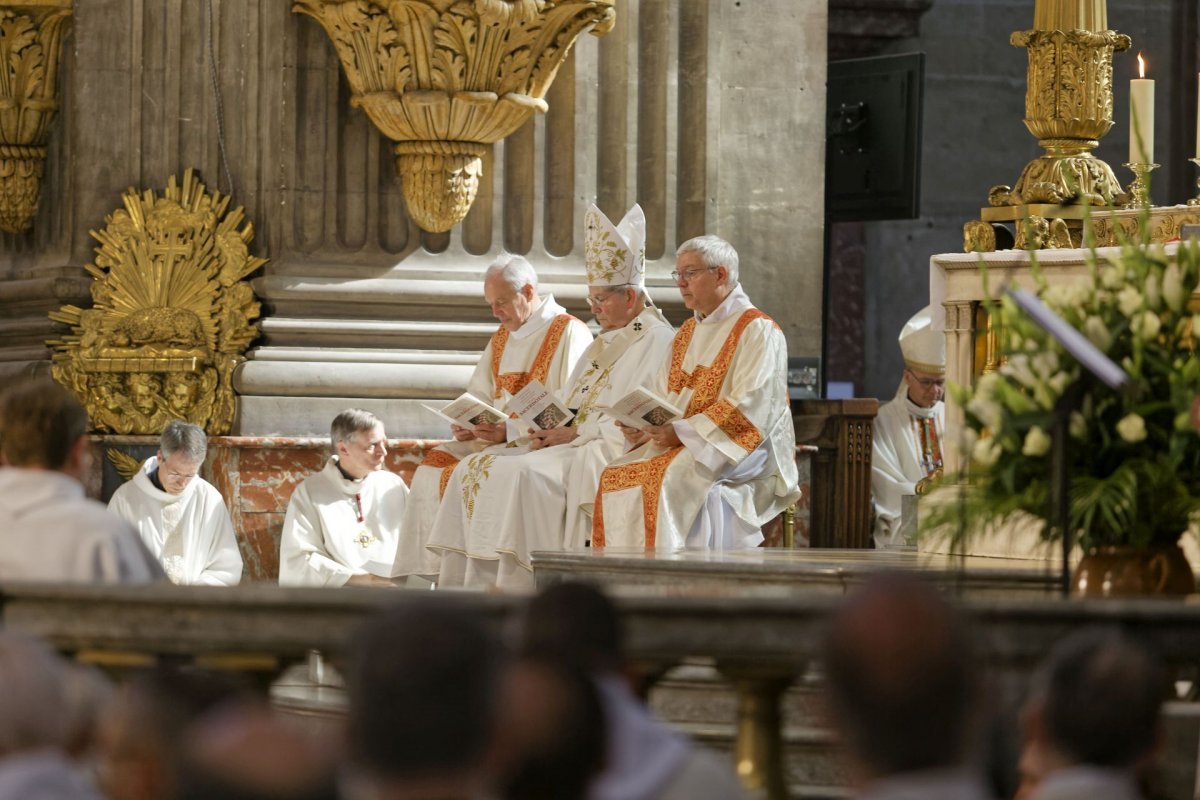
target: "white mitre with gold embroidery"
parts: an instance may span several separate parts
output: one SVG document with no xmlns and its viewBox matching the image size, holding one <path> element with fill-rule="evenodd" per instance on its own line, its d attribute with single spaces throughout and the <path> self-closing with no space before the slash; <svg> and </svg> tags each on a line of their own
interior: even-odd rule
<svg viewBox="0 0 1200 800">
<path fill-rule="evenodd" d="M 912 369 L 931 374 L 944 374 L 946 369 L 945 338 L 943 331 L 933 329 L 931 307 L 926 306 L 908 321 L 899 335 L 899 342 L 905 364 Z"/>
<path fill-rule="evenodd" d="M 643 210 L 637 203 L 629 210 L 619 224 L 615 226 L 599 208 L 592 203 L 585 214 L 585 265 L 588 284 L 594 286 L 617 286 L 629 284 L 639 288 L 644 287 L 645 273 L 645 256 L 646 222 Z"/>
</svg>

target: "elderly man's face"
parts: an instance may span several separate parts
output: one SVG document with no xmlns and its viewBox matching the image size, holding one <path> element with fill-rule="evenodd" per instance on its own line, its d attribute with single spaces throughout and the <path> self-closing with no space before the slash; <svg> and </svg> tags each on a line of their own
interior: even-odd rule
<svg viewBox="0 0 1200 800">
<path fill-rule="evenodd" d="M 589 305 L 602 331 L 617 330 L 626 326 L 639 314 L 641 305 L 638 301 L 637 291 L 629 286 L 619 287 L 589 286 L 587 298 Z"/>
<path fill-rule="evenodd" d="M 160 482 L 166 492 L 172 495 L 180 495 L 197 475 L 201 466 L 201 461 L 190 461 L 183 452 L 176 452 L 165 458 L 163 452 L 159 449 L 157 474 Z"/>
<path fill-rule="evenodd" d="M 337 451 L 342 469 L 353 478 L 359 479 L 374 471 L 382 469 L 387 452 L 385 431 L 383 424 L 377 424 L 373 429 L 357 432 L 350 440 L 337 443 Z"/>
<path fill-rule="evenodd" d="M 535 294 L 532 285 L 526 284 L 520 292 L 515 292 L 507 282 L 499 275 L 490 275 L 484 281 L 484 296 L 492 311 L 494 317 L 511 332 L 518 330 L 529 318 L 533 312 Z"/>
<path fill-rule="evenodd" d="M 945 387 L 945 375 L 930 373 L 906 367 L 904 371 L 904 379 L 907 385 L 909 399 L 917 405 L 924 408 L 930 408 L 939 401 L 943 399 Z"/>
<path fill-rule="evenodd" d="M 676 284 L 686 307 L 705 315 L 712 313 L 728 294 L 728 289 L 725 285 L 728 279 L 728 273 L 725 267 L 707 268 L 699 252 L 689 251 L 678 256 L 676 262 Z"/>
</svg>

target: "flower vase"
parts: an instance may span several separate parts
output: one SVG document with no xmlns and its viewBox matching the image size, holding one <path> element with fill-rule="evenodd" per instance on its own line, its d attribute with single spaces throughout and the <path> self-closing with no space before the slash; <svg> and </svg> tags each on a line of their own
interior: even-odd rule
<svg viewBox="0 0 1200 800">
<path fill-rule="evenodd" d="M 1073 573 L 1072 584 L 1075 594 L 1087 597 L 1176 596 L 1191 594 L 1196 591 L 1196 582 L 1190 565 L 1179 546 L 1175 544 L 1166 546 L 1139 547 L 1127 546 L 1101 546 L 1090 548 Z"/>
</svg>

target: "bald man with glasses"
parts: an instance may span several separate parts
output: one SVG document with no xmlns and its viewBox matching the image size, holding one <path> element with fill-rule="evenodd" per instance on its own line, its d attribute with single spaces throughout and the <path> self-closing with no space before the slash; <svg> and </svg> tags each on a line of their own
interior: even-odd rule
<svg viewBox="0 0 1200 800">
<path fill-rule="evenodd" d="M 943 332 L 932 327 L 931 308 L 927 306 L 910 319 L 898 338 L 905 365 L 903 377 L 893 400 L 882 405 L 876 418 L 873 441 L 872 482 L 875 510 L 874 538 L 877 549 L 907 544 L 907 536 L 901 531 L 903 497 L 915 495 L 916 483 L 940 471 L 943 462 L 942 449 L 945 420 L 944 398 L 945 386 L 945 340 Z"/>
</svg>

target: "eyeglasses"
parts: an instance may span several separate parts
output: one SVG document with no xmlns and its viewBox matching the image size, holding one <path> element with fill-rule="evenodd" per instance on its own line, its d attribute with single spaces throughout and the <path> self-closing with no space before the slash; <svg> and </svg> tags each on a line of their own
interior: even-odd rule
<svg viewBox="0 0 1200 800">
<path fill-rule="evenodd" d="M 909 373 L 918 384 L 925 389 L 936 388 L 944 388 L 946 383 L 945 378 L 931 379 L 917 377 L 910 369 Z"/>
<path fill-rule="evenodd" d="M 189 481 L 196 477 L 196 473 L 191 473 L 189 474 L 176 472 L 171 470 L 167 470 L 166 475 L 169 479 L 180 481 Z"/>
<path fill-rule="evenodd" d="M 675 281 L 678 282 L 690 283 L 697 275 L 701 273 L 717 269 L 720 267 L 707 267 L 703 268 L 691 269 L 684 272 L 672 271 L 669 276 Z"/>
<path fill-rule="evenodd" d="M 588 294 L 586 299 L 590 307 L 594 307 L 602 305 L 610 299 L 615 293 L 615 292 L 610 291 L 599 297 Z"/>
</svg>

